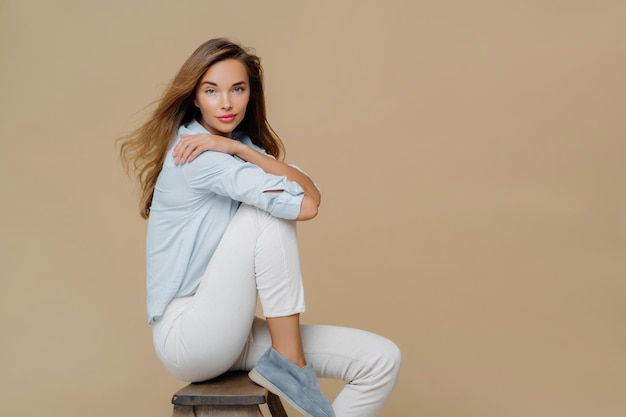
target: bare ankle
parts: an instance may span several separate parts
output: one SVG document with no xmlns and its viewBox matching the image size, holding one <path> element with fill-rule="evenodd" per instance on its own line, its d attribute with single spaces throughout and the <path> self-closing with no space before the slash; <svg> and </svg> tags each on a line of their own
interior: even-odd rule
<svg viewBox="0 0 626 417">
<path fill-rule="evenodd" d="M 273 346 L 274 349 L 281 354 L 281 355 L 301 368 L 306 365 L 306 360 L 302 352 L 293 351 L 289 349 L 285 349 L 277 346 Z"/>
</svg>

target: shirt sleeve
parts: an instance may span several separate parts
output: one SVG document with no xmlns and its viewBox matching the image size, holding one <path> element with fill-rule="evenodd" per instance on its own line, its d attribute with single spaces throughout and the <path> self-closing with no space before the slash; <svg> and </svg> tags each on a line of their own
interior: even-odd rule
<svg viewBox="0 0 626 417">
<path fill-rule="evenodd" d="M 264 210 L 276 217 L 293 220 L 298 217 L 304 193 L 303 189 L 296 182 L 288 181 L 286 177 L 266 173 L 259 167 L 228 154 L 215 151 L 206 151 L 190 162 L 180 166 L 187 181 L 194 192 L 201 193 L 211 192 Z"/>
</svg>

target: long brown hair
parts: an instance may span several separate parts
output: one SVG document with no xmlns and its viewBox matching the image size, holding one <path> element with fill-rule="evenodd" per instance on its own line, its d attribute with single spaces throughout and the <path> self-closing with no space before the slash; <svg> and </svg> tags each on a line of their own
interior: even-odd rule
<svg viewBox="0 0 626 417">
<path fill-rule="evenodd" d="M 138 178 L 142 191 L 140 202 L 140 215 L 144 218 L 148 218 L 155 185 L 166 155 L 180 125 L 191 121 L 198 117 L 199 110 L 194 104 L 194 94 L 199 82 L 210 66 L 225 59 L 237 59 L 246 67 L 249 79 L 250 97 L 245 116 L 236 130 L 242 131 L 250 137 L 253 143 L 262 148 L 278 159 L 284 151 L 284 146 L 267 121 L 263 83 L 263 72 L 259 57 L 249 50 L 224 38 L 216 38 L 208 41 L 199 46 L 184 63 L 159 101 L 156 109 L 148 121 L 131 133 L 119 139 L 122 143 L 120 149 L 120 155 L 127 172 L 133 171 Z"/>
</svg>

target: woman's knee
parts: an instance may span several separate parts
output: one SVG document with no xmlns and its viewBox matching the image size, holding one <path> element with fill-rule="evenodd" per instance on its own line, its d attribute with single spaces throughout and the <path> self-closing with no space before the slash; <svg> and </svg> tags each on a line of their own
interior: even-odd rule
<svg viewBox="0 0 626 417">
<path fill-rule="evenodd" d="M 402 355 L 400 349 L 394 342 L 387 338 L 378 334 L 367 331 L 355 329 L 351 329 L 346 332 L 345 336 L 349 338 L 350 342 L 347 342 L 346 347 L 351 346 L 352 358 L 355 362 L 360 364 L 355 370 L 354 378 L 372 386 L 393 385 L 398 377 L 402 359 Z"/>
<path fill-rule="evenodd" d="M 379 336 L 381 339 L 377 345 L 378 353 L 378 359 L 375 366 L 382 375 L 385 375 L 391 379 L 395 380 L 399 372 L 402 360 L 402 355 L 399 347 L 394 342 L 389 339 Z"/>
</svg>

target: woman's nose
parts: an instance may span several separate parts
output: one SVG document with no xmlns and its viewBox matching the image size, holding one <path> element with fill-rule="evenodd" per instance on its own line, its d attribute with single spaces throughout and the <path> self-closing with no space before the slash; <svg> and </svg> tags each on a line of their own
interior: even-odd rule
<svg viewBox="0 0 626 417">
<path fill-rule="evenodd" d="M 231 109 L 232 107 L 231 101 L 230 98 L 226 93 L 222 98 L 222 108 L 225 109 Z"/>
</svg>

